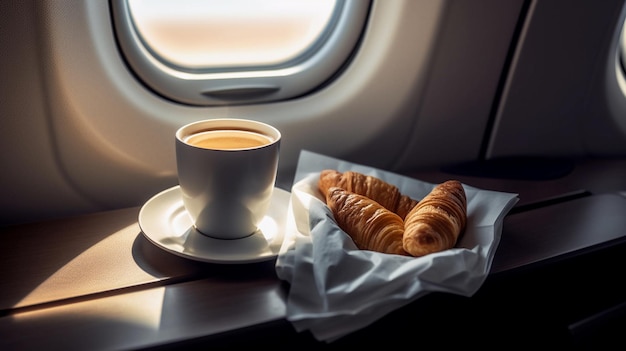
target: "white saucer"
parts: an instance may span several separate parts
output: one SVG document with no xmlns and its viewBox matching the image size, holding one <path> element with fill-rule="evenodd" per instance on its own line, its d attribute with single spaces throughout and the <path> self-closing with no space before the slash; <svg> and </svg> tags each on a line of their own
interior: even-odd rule
<svg viewBox="0 0 626 351">
<path fill-rule="evenodd" d="M 275 258 L 278 254 L 284 239 L 288 205 L 291 193 L 279 188 L 274 189 L 268 212 L 260 226 L 260 230 L 249 236 L 241 239 L 227 240 L 212 238 L 202 234 L 195 229 L 189 216 L 184 207 L 179 186 L 175 186 L 157 194 L 147 201 L 140 210 L 138 221 L 142 232 L 146 238 L 157 246 L 171 253 L 186 258 L 204 262 L 234 264 L 259 262 Z"/>
</svg>

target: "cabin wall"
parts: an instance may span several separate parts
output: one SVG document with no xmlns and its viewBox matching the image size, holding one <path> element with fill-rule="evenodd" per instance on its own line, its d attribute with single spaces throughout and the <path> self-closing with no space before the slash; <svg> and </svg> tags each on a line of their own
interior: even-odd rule
<svg viewBox="0 0 626 351">
<path fill-rule="evenodd" d="M 529 155 L 574 157 L 626 155 L 626 128 L 621 127 L 626 121 L 625 99 L 623 91 L 618 82 L 622 74 L 619 64 L 618 48 L 624 14 L 622 0 L 597 1 L 532 1 L 501 101 L 487 157 Z"/>
<path fill-rule="evenodd" d="M 149 91 L 134 76 L 117 50 L 107 1 L 62 2 L 34 1 L 4 1 L 0 3 L 0 134 L 0 161 L 4 169 L 0 178 L 0 225 L 141 205 L 154 194 L 176 184 L 173 132 L 181 125 L 201 118 L 250 117 L 276 125 L 283 133 L 278 186 L 289 189 L 300 151 L 305 149 L 388 170 L 407 171 L 500 156 L 523 155 L 605 156 L 626 154 L 626 104 L 616 69 L 616 50 L 623 17 L 623 1 L 506 1 L 399 0 L 395 1 L 374 1 L 360 47 L 345 71 L 323 89 L 296 99 L 274 103 L 227 107 L 193 107 L 167 101 Z"/>
</svg>

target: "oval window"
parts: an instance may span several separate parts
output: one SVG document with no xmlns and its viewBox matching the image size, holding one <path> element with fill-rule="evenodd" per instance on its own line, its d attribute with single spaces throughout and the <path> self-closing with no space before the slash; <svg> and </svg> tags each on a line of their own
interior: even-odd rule
<svg viewBox="0 0 626 351">
<path fill-rule="evenodd" d="M 122 53 L 131 68 L 145 85 L 160 95 L 174 101 L 194 105 L 220 105 L 265 102 L 289 99 L 312 91 L 329 80 L 349 59 L 356 48 L 365 24 L 370 1 L 356 0 L 184 0 L 180 1 L 158 0 L 113 0 L 112 12 L 117 36 Z"/>
</svg>

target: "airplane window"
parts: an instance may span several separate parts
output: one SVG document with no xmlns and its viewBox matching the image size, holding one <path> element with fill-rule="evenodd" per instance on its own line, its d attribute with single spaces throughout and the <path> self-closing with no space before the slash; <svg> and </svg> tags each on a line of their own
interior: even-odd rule
<svg viewBox="0 0 626 351">
<path fill-rule="evenodd" d="M 619 52 L 620 62 L 622 70 L 623 73 L 626 74 L 626 24 L 624 24 L 622 29 L 621 31 L 619 47 Z"/>
<path fill-rule="evenodd" d="M 120 49 L 130 67 L 145 85 L 163 97 L 182 103 L 194 105 L 219 105 L 264 102 L 288 99 L 310 92 L 333 77 L 347 62 L 356 48 L 365 24 L 370 0 L 187 0 L 174 2 L 166 0 L 112 0 L 112 14 Z"/>
</svg>

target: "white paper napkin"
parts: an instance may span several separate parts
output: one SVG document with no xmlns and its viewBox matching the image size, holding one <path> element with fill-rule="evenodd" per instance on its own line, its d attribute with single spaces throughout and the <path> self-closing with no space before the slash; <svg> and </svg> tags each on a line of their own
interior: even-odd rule
<svg viewBox="0 0 626 351">
<path fill-rule="evenodd" d="M 330 342 L 366 326 L 392 311 L 409 303 L 431 292 L 440 291 L 466 296 L 472 296 L 486 279 L 500 238 L 503 218 L 519 199 L 517 194 L 505 193 L 478 189 L 464 184 L 467 198 L 468 221 L 466 230 L 453 249 L 416 258 L 357 249 L 350 237 L 338 227 L 329 208 L 325 204 L 317 189 L 319 174 L 322 169 L 335 169 L 341 172 L 350 170 L 377 177 L 397 186 L 402 193 L 419 200 L 429 193 L 435 184 L 317 154 L 309 151 L 301 151 L 291 194 L 287 227 L 287 236 L 276 261 L 277 277 L 290 283 L 287 299 L 287 318 L 298 331 L 310 330 L 317 340 Z"/>
</svg>

